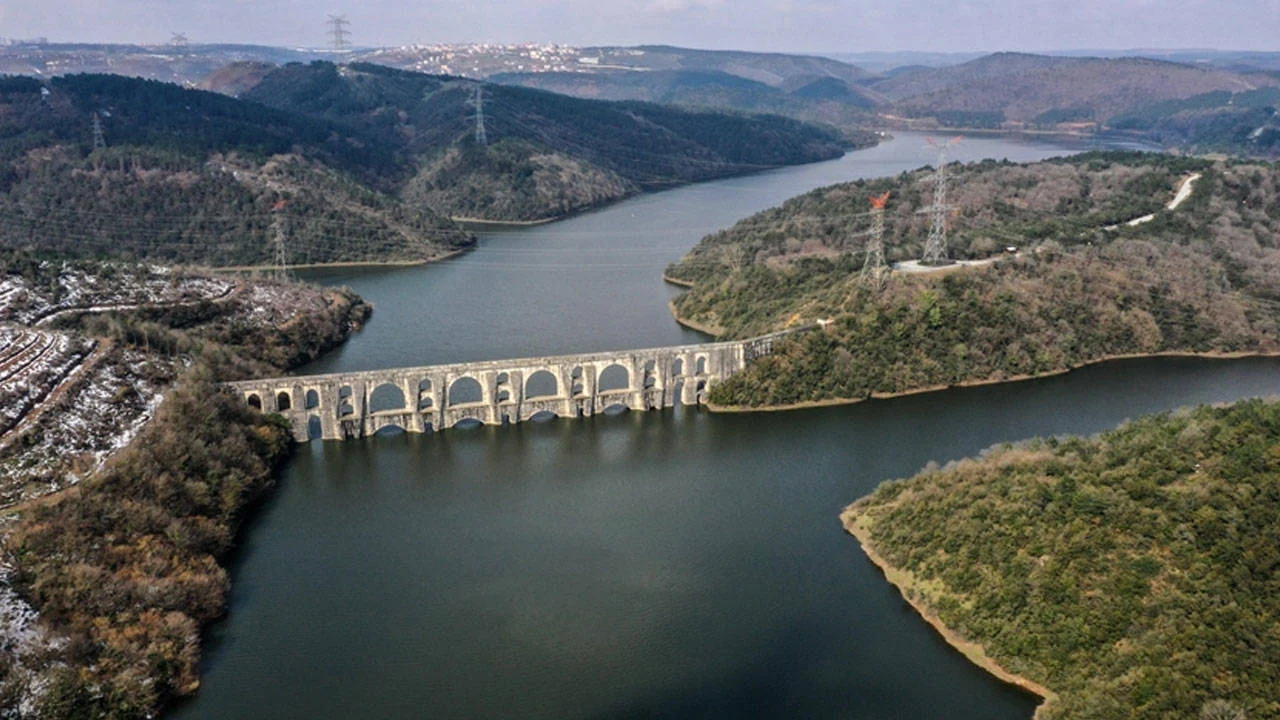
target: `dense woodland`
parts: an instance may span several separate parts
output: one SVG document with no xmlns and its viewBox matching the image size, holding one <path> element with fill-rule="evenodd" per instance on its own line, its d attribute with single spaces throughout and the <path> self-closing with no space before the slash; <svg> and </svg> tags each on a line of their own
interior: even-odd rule
<svg viewBox="0 0 1280 720">
<path fill-rule="evenodd" d="M 245 407 L 241 399 L 218 388 L 216 382 L 257 373 L 276 373 L 309 361 L 342 341 L 367 318 L 371 308 L 349 291 L 282 283 L 247 282 L 229 302 L 207 302 L 60 318 L 58 327 L 111 341 L 119 352 L 144 353 L 147 361 L 131 368 L 162 384 L 175 381 L 154 417 L 129 446 L 112 457 L 104 469 L 70 489 L 27 506 L 8 527 L 3 549 L 14 589 L 39 613 L 41 627 L 57 639 L 34 652 L 0 644 L 0 705 L 13 717 L 59 720 L 74 718 L 148 718 L 177 696 L 193 692 L 198 684 L 202 628 L 224 613 L 229 579 L 220 562 L 233 545 L 238 523 L 251 502 L 271 485 L 273 472 L 293 442 L 286 424 Z M 0 256 L 0 271 L 51 283 L 54 267 L 27 255 Z M 129 267 L 83 263 L 81 269 L 128 274 Z"/>
<path fill-rule="evenodd" d="M 1089 720 L 1279 717 L 1280 639 L 1276 625 L 1280 596 L 1280 404 L 1250 400 L 1231 407 L 1202 408 L 1140 419 L 1093 439 L 1049 439 L 996 449 L 982 456 L 884 486 L 846 511 L 845 524 L 899 573 L 890 573 L 903 592 L 967 641 L 978 642 L 999 665 L 1049 688 L 1058 695 L 1037 718 Z"/>
<path fill-rule="evenodd" d="M 1222 91 L 1203 94 L 1184 100 L 1173 100 L 1142 108 L 1112 119 L 1109 124 L 1113 129 L 1138 132 L 1167 146 L 1185 148 L 1194 152 L 1218 152 L 1280 158 L 1280 88 L 1268 87 L 1256 90 L 1241 92 Z"/>
<path fill-rule="evenodd" d="M 873 126 L 871 111 L 880 105 L 881 97 L 860 84 L 836 77 L 821 75 L 807 75 L 784 79 L 783 84 L 777 85 L 723 71 L 681 69 L 640 72 L 625 70 L 610 72 L 534 72 L 501 74 L 491 78 L 492 82 L 541 89 L 577 97 L 605 100 L 638 100 L 698 108 L 712 108 L 782 115 L 808 121 L 826 123 L 841 128 L 859 144 L 866 144 L 872 141 L 856 129 Z"/>
<path fill-rule="evenodd" d="M 750 116 L 737 113 L 685 110 L 647 103 L 590 101 L 541 91 L 410 72 L 364 63 L 341 66 L 319 62 L 308 65 L 289 65 L 269 74 L 242 97 L 290 112 L 351 127 L 395 151 L 401 162 L 395 182 L 404 181 L 404 196 L 415 204 L 426 204 L 448 215 L 507 220 L 536 220 L 590 207 L 643 190 L 839 156 L 850 144 L 836 131 L 777 116 Z M 482 92 L 488 145 L 476 144 L 473 100 L 477 87 Z"/>
<path fill-rule="evenodd" d="M 375 188 L 377 179 L 394 166 L 394 157 L 370 138 L 328 123 L 221 96 L 157 82 L 110 76 L 67 76 L 43 83 L 27 78 L 0 78 L 0 247 L 73 257 L 135 259 L 215 265 L 255 265 L 276 263 L 275 239 L 285 237 L 285 261 L 292 264 L 386 260 L 427 260 L 471 245 L 475 239 L 424 206 L 411 206 Z M 92 123 L 96 112 L 107 147 L 94 149 Z"/>
<path fill-rule="evenodd" d="M 887 255 L 898 258 L 917 256 L 926 230 L 915 211 L 929 187 L 922 172 L 890 180 L 851 183 L 814 191 L 707 238 L 668 275 L 695 285 L 675 302 L 679 315 L 735 338 L 820 319 L 834 320 L 825 330 L 800 336 L 711 391 L 715 403 L 755 406 L 867 397 L 877 394 L 1057 372 L 1110 356 L 1166 352 L 1221 353 L 1280 351 L 1280 172 L 1273 166 L 1144 155 L 1098 153 L 1024 166 L 987 163 L 957 169 L 955 255 L 1004 255 L 995 265 L 924 275 L 893 273 L 882 290 L 861 279 L 865 198 L 890 189 L 895 195 L 888 210 Z M 1158 211 L 1153 222 L 1107 230 L 1105 224 L 1148 213 L 1170 200 L 1183 174 L 1203 172 L 1190 198 L 1176 211 Z M 1016 256 L 1003 250 L 1011 242 L 1021 249 Z"/>
<path fill-rule="evenodd" d="M 1230 69 L 1141 58 L 1099 58 L 1055 57 L 1015 53 L 998 53 L 955 66 L 906 70 L 869 86 L 884 96 L 893 115 L 955 128 L 1006 129 L 1061 129 L 1075 131 L 1119 130 L 1171 147 L 1194 152 L 1217 151 L 1263 157 L 1280 156 L 1276 91 L 1280 83 L 1275 75 L 1245 66 Z"/>
<path fill-rule="evenodd" d="M 275 264 L 281 238 L 287 264 L 431 260 L 474 245 L 474 238 L 448 219 L 450 215 L 494 219 L 541 219 L 592 207 L 650 188 L 838 156 L 848 144 L 834 131 L 782 118 L 681 111 L 654 105 L 590 102 L 519 88 L 486 87 L 490 145 L 476 144 L 468 104 L 476 83 L 379 67 L 320 64 L 286 66 L 267 73 L 245 99 L 114 75 L 72 75 L 47 80 L 0 76 L 0 247 L 84 258 L 110 258 L 222 266 Z M 105 147 L 95 148 L 95 115 Z"/>
</svg>

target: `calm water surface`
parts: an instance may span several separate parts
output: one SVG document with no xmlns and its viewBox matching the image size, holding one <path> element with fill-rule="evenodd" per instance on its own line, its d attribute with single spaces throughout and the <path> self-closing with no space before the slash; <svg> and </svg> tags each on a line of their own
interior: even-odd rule
<svg viewBox="0 0 1280 720">
<path fill-rule="evenodd" d="M 1045 380 L 785 414 L 713 415 L 691 409 L 413 436 L 403 434 L 302 447 L 246 533 L 235 563 L 230 619 L 211 634 L 202 691 L 172 715 L 182 718 L 689 718 L 714 717 L 966 719 L 1030 718 L 1034 701 L 985 675 L 951 650 L 906 606 L 838 525 L 839 510 L 887 478 L 909 475 L 927 463 L 971 455 L 997 442 L 1051 433 L 1093 433 L 1143 412 L 1280 392 L 1280 361 L 1161 360 L 1117 363 Z M 669 344 L 698 340 L 671 321 L 659 272 L 706 233 L 808 189 L 855 177 L 893 174 L 928 162 L 922 137 L 902 134 L 893 142 L 840 160 L 646 196 L 552 226 L 483 236 L 479 250 L 455 261 L 424 268 L 316 273 L 325 282 L 349 284 L 377 304 L 375 318 L 349 344 L 310 369 L 353 369 Z M 991 139 L 966 141 L 959 156 L 1032 160 L 1076 149 Z"/>
</svg>

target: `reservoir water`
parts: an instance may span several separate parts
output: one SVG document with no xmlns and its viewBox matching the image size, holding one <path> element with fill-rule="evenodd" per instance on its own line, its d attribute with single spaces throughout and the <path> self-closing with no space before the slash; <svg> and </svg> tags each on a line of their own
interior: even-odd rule
<svg viewBox="0 0 1280 720">
<path fill-rule="evenodd" d="M 210 635 L 201 691 L 171 714 L 180 718 L 716 718 L 1029 719 L 1035 700 L 990 678 L 949 648 L 904 603 L 838 525 L 839 510 L 884 481 L 1003 442 L 1042 434 L 1093 433 L 1145 412 L 1280 392 L 1280 361 L 1167 359 L 1117 362 L 1054 378 L 784 414 L 714 415 L 692 408 L 421 435 L 396 434 L 302 447 L 246 529 L 234 562 L 231 613 Z M 317 372 L 697 342 L 671 319 L 660 271 L 706 234 L 808 189 L 853 178 L 895 174 L 930 161 L 923 137 L 904 133 L 889 143 L 833 161 L 651 194 L 553 225 L 486 234 L 476 252 L 430 267 L 315 272 L 313 280 L 352 286 L 377 306 L 373 320 L 343 348 L 306 369 Z M 1032 160 L 1079 150 L 1069 145 L 971 138 L 956 157 Z"/>
</svg>

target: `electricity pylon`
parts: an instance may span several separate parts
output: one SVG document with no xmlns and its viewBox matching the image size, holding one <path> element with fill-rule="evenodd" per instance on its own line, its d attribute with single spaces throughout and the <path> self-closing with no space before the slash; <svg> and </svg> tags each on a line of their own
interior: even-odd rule
<svg viewBox="0 0 1280 720">
<path fill-rule="evenodd" d="M 921 262 L 924 265 L 944 265 L 950 263 L 947 245 L 947 182 L 946 167 L 949 150 L 961 141 L 962 137 L 957 137 L 945 143 L 938 143 L 931 138 L 927 140 L 930 145 L 938 150 L 938 159 L 936 173 L 934 177 L 934 198 L 931 210 L 932 224 Z"/>
<path fill-rule="evenodd" d="M 287 205 L 287 200 L 280 200 L 272 208 L 273 218 L 272 225 L 274 237 L 274 249 L 275 253 L 273 273 L 274 279 L 281 282 L 287 281 L 290 277 L 288 268 L 287 249 L 288 236 L 287 231 L 286 216 L 284 210 Z"/>
<path fill-rule="evenodd" d="M 472 117 L 475 122 L 475 140 L 476 144 L 482 147 L 487 146 L 487 134 L 485 121 L 484 108 L 483 85 L 477 84 L 474 89 L 473 97 L 468 100 L 468 105 L 475 108 L 475 112 Z"/>
<path fill-rule="evenodd" d="M 334 52 L 340 53 L 346 51 L 349 45 L 350 31 L 345 28 L 350 24 L 345 14 L 329 14 L 326 22 L 330 27 L 328 33 L 330 37 L 331 45 Z"/>
<path fill-rule="evenodd" d="M 92 134 L 93 149 L 96 150 L 104 148 L 106 144 L 103 128 L 101 121 L 100 114 L 95 110 L 92 115 Z"/>
<path fill-rule="evenodd" d="M 872 225 L 871 233 L 867 243 L 865 260 L 861 273 L 862 280 L 878 287 L 882 285 L 889 273 L 884 257 L 883 236 L 885 227 L 884 210 L 890 197 L 891 193 L 887 192 L 880 196 L 870 198 Z"/>
</svg>

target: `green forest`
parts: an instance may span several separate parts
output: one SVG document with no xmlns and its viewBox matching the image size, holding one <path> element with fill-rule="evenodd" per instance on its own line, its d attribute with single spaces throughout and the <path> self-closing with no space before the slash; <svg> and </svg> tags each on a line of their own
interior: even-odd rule
<svg viewBox="0 0 1280 720">
<path fill-rule="evenodd" d="M 1094 438 L 1045 439 L 994 449 L 982 456 L 885 485 L 845 511 L 845 525 L 890 565 L 902 592 L 962 638 L 982 645 L 987 655 L 1008 670 L 1047 687 L 1057 695 L 1037 717 L 1086 720 L 1228 717 L 1270 718 L 1280 716 L 1276 684 L 1280 670 L 1280 454 L 1280 403 L 1248 400 L 1230 407 L 1206 407 L 1143 418 Z"/>
<path fill-rule="evenodd" d="M 868 397 L 920 389 L 1053 373 L 1112 356 L 1169 352 L 1244 353 L 1280 351 L 1280 248 L 1280 174 L 1274 166 L 1135 154 L 1096 153 L 1030 165 L 987 163 L 955 168 L 953 256 L 999 258 L 991 265 L 927 274 L 893 273 L 881 289 L 861 278 L 868 196 L 893 192 L 886 218 L 886 253 L 892 260 L 918 257 L 929 219 L 917 211 L 928 199 L 927 172 L 909 173 L 895 179 L 850 183 L 814 191 L 707 238 L 667 274 L 695 286 L 674 302 L 678 315 L 730 337 L 745 337 L 816 320 L 831 320 L 824 330 L 800 335 L 711 391 L 715 404 L 752 407 Z M 1203 173 L 1189 199 L 1175 211 L 1159 210 L 1189 173 Z M 1152 222 L 1108 230 L 1105 226 L 1156 211 Z"/>
</svg>

